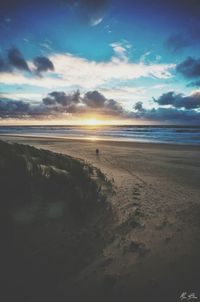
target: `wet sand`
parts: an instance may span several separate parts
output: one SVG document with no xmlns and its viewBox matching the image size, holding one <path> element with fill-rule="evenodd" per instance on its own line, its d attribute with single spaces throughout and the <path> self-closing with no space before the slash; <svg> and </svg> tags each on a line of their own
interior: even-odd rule
<svg viewBox="0 0 200 302">
<path fill-rule="evenodd" d="M 11 142 L 25 143 L 40 148 L 66 154 L 85 161 L 99 168 L 112 181 L 115 192 L 109 201 L 112 205 L 114 218 L 113 237 L 107 244 L 102 252 L 105 262 L 105 266 L 97 260 L 84 270 L 80 276 L 79 284 L 84 284 L 83 292 L 87 286 L 90 292 L 92 283 L 95 298 L 100 290 L 97 285 L 99 279 L 109 276 L 108 285 L 108 294 L 105 299 L 96 301 L 123 301 L 141 301 L 179 301 L 179 297 L 182 292 L 200 292 L 200 199 L 200 147 L 190 146 L 141 143 L 60 139 L 2 136 L 0 139 Z M 100 151 L 99 157 L 94 153 L 97 147 Z"/>
</svg>

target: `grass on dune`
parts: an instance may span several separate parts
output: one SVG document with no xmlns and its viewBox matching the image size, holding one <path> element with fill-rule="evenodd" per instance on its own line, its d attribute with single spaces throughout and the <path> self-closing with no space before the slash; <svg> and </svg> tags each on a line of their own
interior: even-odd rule
<svg viewBox="0 0 200 302">
<path fill-rule="evenodd" d="M 105 240 L 105 229 L 110 220 L 111 214 L 111 209 L 106 200 L 106 194 L 111 190 L 111 186 L 102 173 L 92 167 L 70 157 L 44 150 L 40 150 L 29 146 L 0 142 L 0 184 L 1 188 L 0 197 L 1 251 L 1 277 L 4 283 L 4 289 L 11 300 L 14 296 L 23 301 L 40 301 L 55 300 L 58 295 L 58 287 L 66 280 L 72 283 L 72 279 L 102 251 Z"/>
</svg>

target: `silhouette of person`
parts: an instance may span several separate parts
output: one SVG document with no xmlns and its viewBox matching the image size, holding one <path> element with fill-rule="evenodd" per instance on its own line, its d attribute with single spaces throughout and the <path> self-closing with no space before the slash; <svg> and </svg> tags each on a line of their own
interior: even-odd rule
<svg viewBox="0 0 200 302">
<path fill-rule="evenodd" d="M 96 155 L 98 158 L 99 154 L 99 149 L 96 149 Z"/>
</svg>

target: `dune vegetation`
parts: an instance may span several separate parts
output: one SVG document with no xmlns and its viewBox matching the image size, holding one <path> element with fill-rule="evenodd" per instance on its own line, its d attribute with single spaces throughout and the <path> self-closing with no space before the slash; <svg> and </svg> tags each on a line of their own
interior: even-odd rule
<svg viewBox="0 0 200 302">
<path fill-rule="evenodd" d="M 111 208 L 105 197 L 109 195 L 112 190 L 111 184 L 100 171 L 85 163 L 67 156 L 48 151 L 40 150 L 30 146 L 0 142 L 0 161 L 1 209 L 0 213 L 1 235 L 1 275 L 3 287 L 8 301 L 12 301 L 16 296 L 18 301 L 62 301 L 62 286 L 70 286 L 76 278 L 80 271 L 101 254 L 106 239 L 110 236 L 106 230 L 107 226 L 111 223 Z"/>
</svg>

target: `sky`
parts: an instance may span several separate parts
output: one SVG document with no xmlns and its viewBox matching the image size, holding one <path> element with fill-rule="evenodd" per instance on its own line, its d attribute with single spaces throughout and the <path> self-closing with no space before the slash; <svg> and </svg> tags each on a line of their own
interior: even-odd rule
<svg viewBox="0 0 200 302">
<path fill-rule="evenodd" d="M 27 0 L 1 0 L 0 19 L 0 124 L 57 124 L 88 123 L 93 120 L 103 123 L 154 124 L 200 124 L 200 0 L 125 0 L 121 1 L 111 0 L 36 0 L 32 2 Z"/>
</svg>

